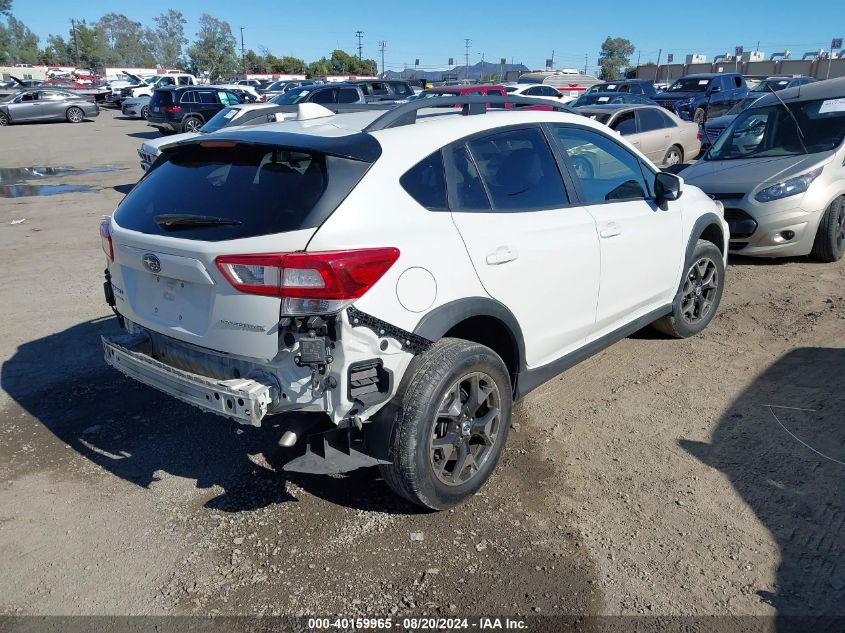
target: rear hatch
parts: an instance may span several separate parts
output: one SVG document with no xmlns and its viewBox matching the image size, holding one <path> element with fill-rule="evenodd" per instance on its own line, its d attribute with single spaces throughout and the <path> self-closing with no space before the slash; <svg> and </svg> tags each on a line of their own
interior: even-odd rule
<svg viewBox="0 0 845 633">
<path fill-rule="evenodd" d="M 168 110 L 174 107 L 173 98 L 174 100 L 174 94 L 173 90 L 157 90 L 152 93 L 149 105 L 150 109 L 150 113 L 148 118 L 148 122 L 162 122 L 168 118 L 174 118 L 172 114 L 168 117 Z"/>
<path fill-rule="evenodd" d="M 114 214 L 110 227 L 114 259 L 110 266 L 118 310 L 130 320 L 155 331 L 209 349 L 257 359 L 270 359 L 277 355 L 281 299 L 266 292 L 238 291 L 215 262 L 219 256 L 287 253 L 304 250 L 313 235 L 364 174 L 371 163 L 307 148 L 307 136 L 278 134 L 282 138 L 299 138 L 295 147 L 228 141 L 196 141 L 166 149 L 163 157 L 126 196 Z M 271 284 L 266 267 L 245 265 L 238 268 L 244 285 Z"/>
</svg>

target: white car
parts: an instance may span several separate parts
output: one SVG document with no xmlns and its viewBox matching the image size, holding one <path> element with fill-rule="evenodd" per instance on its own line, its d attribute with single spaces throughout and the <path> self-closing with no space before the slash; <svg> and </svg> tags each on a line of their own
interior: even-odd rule
<svg viewBox="0 0 845 633">
<path fill-rule="evenodd" d="M 302 104 L 295 119 L 247 129 L 228 130 L 171 145 L 99 228 L 107 261 L 105 293 L 126 333 L 102 338 L 106 361 L 124 374 L 200 408 L 257 427 L 267 414 L 309 413 L 277 419 L 287 429 L 279 442 L 292 453 L 285 470 L 333 474 L 377 463 L 391 488 L 410 501 L 435 510 L 453 506 L 476 492 L 493 472 L 507 438 L 514 401 L 573 365 L 651 322 L 670 336 L 687 337 L 702 331 L 714 316 L 724 288 L 728 232 L 720 204 L 672 174 L 660 172 L 646 157 L 607 127 L 552 104 L 556 110 L 503 109 L 506 102 L 535 103 L 523 98 L 481 96 L 452 99 L 463 108 L 438 107 L 417 100 L 386 110 L 335 113 L 315 103 Z M 591 177 L 578 177 L 569 156 L 587 147 L 602 158 Z"/>
<path fill-rule="evenodd" d="M 574 100 L 576 98 L 569 95 L 565 95 L 552 86 L 544 84 L 506 84 L 505 88 L 508 94 L 518 96 L 540 99 L 556 99 L 565 104 Z"/>
<path fill-rule="evenodd" d="M 142 97 L 126 99 L 122 102 L 121 107 L 122 114 L 125 116 L 135 118 L 147 119 L 150 111 L 149 106 L 151 97 L 147 96 Z"/>
<path fill-rule="evenodd" d="M 201 127 L 198 132 L 188 132 L 145 140 L 138 151 L 143 171 L 147 171 L 159 156 L 165 147 L 200 135 L 213 133 L 225 128 L 259 124 L 283 120 L 285 107 L 267 103 L 257 103 L 255 104 L 241 104 L 225 107 Z"/>
</svg>

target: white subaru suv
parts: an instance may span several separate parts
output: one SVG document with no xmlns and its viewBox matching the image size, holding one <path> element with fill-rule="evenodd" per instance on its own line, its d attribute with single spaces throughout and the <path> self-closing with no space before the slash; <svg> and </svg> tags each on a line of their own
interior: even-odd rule
<svg viewBox="0 0 845 633">
<path fill-rule="evenodd" d="M 202 136 L 170 146 L 100 227 L 107 262 L 105 294 L 126 333 L 102 338 L 106 362 L 130 377 L 202 409 L 257 426 L 265 416 L 297 411 L 314 413 L 275 418 L 288 428 L 279 442 L 291 452 L 285 470 L 331 474 L 378 464 L 388 485 L 408 500 L 435 510 L 450 507 L 476 492 L 492 473 L 506 441 L 514 401 L 579 361 L 650 323 L 674 338 L 703 331 L 716 312 L 724 286 L 728 231 L 721 205 L 673 175 L 661 172 L 621 136 L 557 103 L 511 97 L 486 97 L 443 99 L 444 109 L 415 101 L 384 111 L 303 104 L 293 120 Z M 535 107 L 494 109 L 510 102 Z"/>
</svg>

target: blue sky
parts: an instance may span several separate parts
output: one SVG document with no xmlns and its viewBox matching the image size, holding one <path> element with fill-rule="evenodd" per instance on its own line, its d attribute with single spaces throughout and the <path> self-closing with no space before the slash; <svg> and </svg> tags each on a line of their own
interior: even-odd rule
<svg viewBox="0 0 845 633">
<path fill-rule="evenodd" d="M 813 9 L 800 10 L 794 1 L 774 0 L 765 3 L 742 1 L 728 4 L 710 3 L 699 5 L 661 0 L 652 3 L 611 0 L 560 4 L 531 0 L 500 4 L 493 2 L 428 0 L 424 2 L 369 1 L 286 2 L 281 0 L 204 0 L 200 3 L 175 0 L 145 0 L 117 4 L 100 0 L 14 0 L 13 13 L 42 38 L 53 32 L 67 36 L 71 16 L 92 22 L 108 11 L 124 12 L 129 18 L 152 26 L 152 18 L 170 7 L 182 11 L 186 17 L 188 38 L 192 38 L 202 11 L 228 21 L 237 37 L 243 25 L 246 48 L 268 47 L 275 55 L 291 54 L 310 62 L 338 47 L 352 53 L 356 50 L 355 30 L 364 30 L 364 56 L 379 59 L 378 40 L 386 40 L 385 67 L 397 70 L 419 58 L 421 68 L 445 68 L 449 57 L 464 63 L 464 38 L 471 37 L 470 62 L 498 60 L 502 57 L 540 69 L 554 49 L 555 67 L 585 67 L 594 70 L 602 41 L 609 35 L 626 37 L 635 44 L 643 62 L 657 60 L 658 50 L 674 53 L 677 62 L 689 53 L 705 53 L 711 61 L 716 53 L 732 52 L 739 44 L 752 51 L 757 45 L 768 54 L 789 49 L 799 58 L 804 52 L 829 47 L 832 38 L 845 36 L 845 3 L 826 2 Z"/>
</svg>

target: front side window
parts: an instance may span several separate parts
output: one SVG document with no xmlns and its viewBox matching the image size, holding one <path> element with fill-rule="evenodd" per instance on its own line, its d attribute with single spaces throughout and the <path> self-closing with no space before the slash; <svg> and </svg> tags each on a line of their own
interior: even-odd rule
<svg viewBox="0 0 845 633">
<path fill-rule="evenodd" d="M 642 199 L 648 198 L 648 187 L 638 158 L 613 140 L 595 131 L 578 128 L 558 126 L 555 130 L 556 135 L 571 162 L 574 174 L 579 182 L 585 203 L 590 204 Z"/>
<path fill-rule="evenodd" d="M 438 151 L 429 156 L 405 173 L 400 179 L 400 183 L 405 190 L 410 195 L 422 206 L 431 210 L 443 210 L 448 209 L 445 175 L 442 153 Z"/>
<path fill-rule="evenodd" d="M 311 100 L 311 101 L 315 103 L 328 104 L 336 102 L 336 89 L 329 89 L 316 92 Z"/>
<path fill-rule="evenodd" d="M 36 101 L 40 98 L 37 92 L 27 92 L 22 95 L 20 101 L 23 102 L 31 102 Z"/>
<path fill-rule="evenodd" d="M 529 209 L 562 207 L 568 203 L 561 176 L 544 136 L 538 128 L 502 132 L 471 141 L 467 145 L 489 194 L 493 209 L 499 211 L 517 211 Z"/>
<path fill-rule="evenodd" d="M 619 115 L 611 125 L 611 128 L 622 135 L 637 134 L 637 125 L 634 111 L 627 111 Z"/>
</svg>

